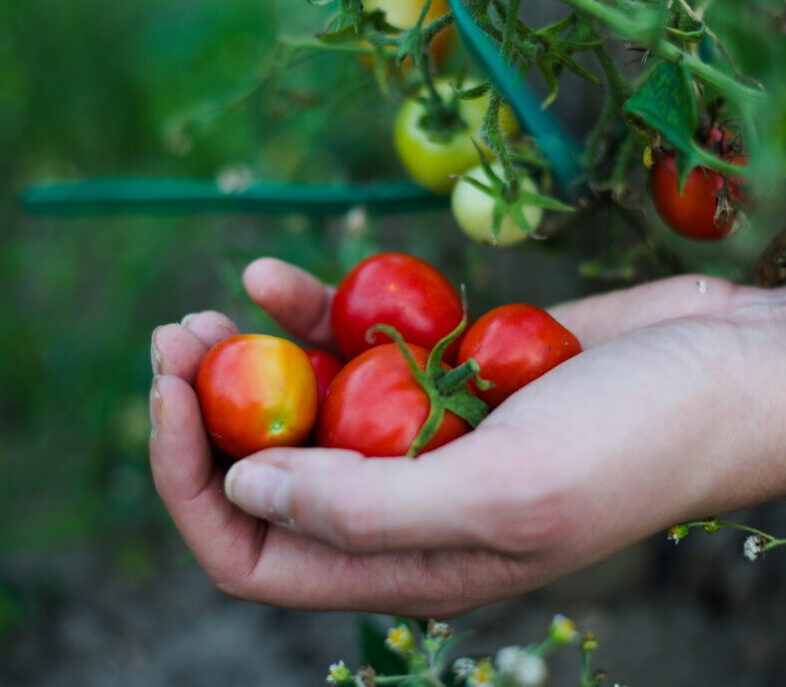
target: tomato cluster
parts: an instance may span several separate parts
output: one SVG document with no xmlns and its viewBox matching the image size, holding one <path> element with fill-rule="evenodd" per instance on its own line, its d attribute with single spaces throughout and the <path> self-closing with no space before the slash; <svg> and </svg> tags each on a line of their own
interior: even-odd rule
<svg viewBox="0 0 786 687">
<path fill-rule="evenodd" d="M 310 441 L 325 447 L 354 449 L 368 456 L 413 455 L 436 448 L 470 431 L 487 413 L 516 391 L 582 350 L 575 336 L 544 311 L 528 304 L 507 304 L 489 311 L 468 327 L 462 297 L 443 274 L 422 259 L 399 253 L 381 253 L 361 261 L 337 287 L 330 316 L 336 345 L 347 363 L 325 351 L 303 350 L 290 341 L 266 335 L 236 335 L 216 345 L 204 358 L 197 373 L 196 388 L 206 428 L 214 444 L 236 459 L 270 446 L 302 445 Z"/>
</svg>

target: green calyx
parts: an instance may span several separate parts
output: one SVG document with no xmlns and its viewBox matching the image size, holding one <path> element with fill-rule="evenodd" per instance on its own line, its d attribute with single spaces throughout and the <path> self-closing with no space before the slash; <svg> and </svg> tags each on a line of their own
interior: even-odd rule
<svg viewBox="0 0 786 687">
<path fill-rule="evenodd" d="M 438 342 L 430 352 L 427 361 L 425 371 L 419 367 L 402 335 L 392 326 L 381 324 L 371 327 L 368 333 L 381 332 L 391 337 L 401 351 L 414 377 L 429 399 L 430 409 L 427 417 L 407 451 L 407 456 L 415 457 L 421 453 L 437 432 L 442 423 L 446 411 L 452 412 L 466 421 L 474 428 L 489 414 L 488 406 L 468 389 L 468 385 L 472 380 L 479 389 L 486 389 L 493 387 L 492 383 L 479 377 L 479 364 L 472 358 L 455 368 L 447 370 L 443 368 L 442 363 L 447 348 L 465 330 L 467 323 L 466 311 L 461 321 L 455 329 Z"/>
</svg>

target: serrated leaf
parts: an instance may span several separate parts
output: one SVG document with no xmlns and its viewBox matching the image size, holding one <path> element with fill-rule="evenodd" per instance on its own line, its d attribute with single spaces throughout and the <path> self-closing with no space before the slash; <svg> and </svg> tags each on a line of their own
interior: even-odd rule
<svg viewBox="0 0 786 687">
<path fill-rule="evenodd" d="M 639 88 L 623 106 L 622 110 L 627 123 L 634 129 L 648 128 L 658 131 L 675 149 L 675 157 L 681 189 L 691 169 L 699 164 L 745 178 L 746 170 L 716 157 L 701 147 L 694 137 L 699 121 L 698 109 L 690 75 L 684 66 L 661 61 L 653 69 Z"/>
<path fill-rule="evenodd" d="M 623 106 L 623 114 L 630 125 L 634 128 L 638 128 L 642 122 L 648 127 L 657 131 L 677 149 L 676 159 L 681 188 L 691 168 L 697 165 L 702 151 L 693 136 L 699 121 L 698 108 L 690 76 L 685 67 L 662 61 L 651 72 L 639 88 Z"/>
</svg>

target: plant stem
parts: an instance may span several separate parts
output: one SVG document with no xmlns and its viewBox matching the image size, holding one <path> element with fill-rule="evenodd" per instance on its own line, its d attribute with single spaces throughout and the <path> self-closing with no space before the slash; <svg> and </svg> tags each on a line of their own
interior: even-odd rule
<svg viewBox="0 0 786 687">
<path fill-rule="evenodd" d="M 500 93 L 496 88 L 492 88 L 487 110 L 484 116 L 482 133 L 502 164 L 506 185 L 506 195 L 515 193 L 518 186 L 518 176 L 512 161 L 510 153 L 500 127 L 499 118 L 502 101 Z M 504 58 L 510 62 L 514 46 L 518 21 L 518 11 L 521 0 L 509 0 L 506 8 L 502 47 L 502 53 Z"/>
<path fill-rule="evenodd" d="M 767 97 L 766 93 L 743 84 L 674 45 L 663 39 L 658 39 L 650 48 L 653 53 L 671 62 L 682 62 L 693 75 L 711 85 L 719 92 L 735 102 L 740 104 L 750 101 L 760 103 L 765 101 Z M 564 2 L 604 23 L 623 38 L 635 41 L 641 36 L 641 28 L 636 22 L 619 11 L 596 0 L 561 0 Z"/>
<path fill-rule="evenodd" d="M 632 87 L 617 67 L 606 49 L 605 45 L 602 44 L 595 48 L 594 52 L 608 83 L 611 95 L 620 109 L 622 105 L 632 94 Z"/>
<path fill-rule="evenodd" d="M 427 44 L 441 31 L 455 22 L 452 13 L 448 12 L 433 21 L 423 28 L 421 34 L 423 42 Z"/>
</svg>

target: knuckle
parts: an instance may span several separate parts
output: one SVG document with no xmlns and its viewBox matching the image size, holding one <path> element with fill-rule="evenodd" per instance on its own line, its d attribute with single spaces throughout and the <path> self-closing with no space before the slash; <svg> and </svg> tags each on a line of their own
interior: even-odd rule
<svg viewBox="0 0 786 687">
<path fill-rule="evenodd" d="M 518 474 L 515 480 L 507 479 L 504 471 L 491 487 L 495 495 L 492 499 L 480 497 L 472 504 L 468 519 L 473 529 L 472 534 L 482 547 L 506 554 L 518 556 L 543 552 L 557 545 L 571 527 L 572 497 L 569 484 L 548 470 L 535 467 L 552 463 L 546 455 L 529 456 L 528 462 L 530 469 L 518 467 Z"/>
<path fill-rule="evenodd" d="M 360 553 L 370 550 L 373 546 L 375 538 L 374 533 L 374 521 L 371 509 L 367 508 L 359 497 L 355 496 L 334 500 L 327 509 L 327 522 L 329 530 L 329 537 L 334 545 L 344 551 L 352 553 Z"/>
</svg>

